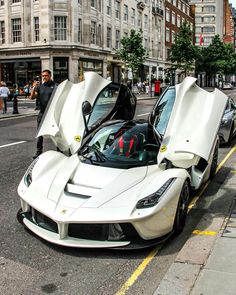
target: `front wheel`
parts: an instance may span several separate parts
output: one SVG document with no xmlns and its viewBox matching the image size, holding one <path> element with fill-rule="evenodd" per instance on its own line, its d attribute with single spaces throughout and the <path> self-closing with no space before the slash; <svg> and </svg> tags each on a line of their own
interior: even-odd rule
<svg viewBox="0 0 236 295">
<path fill-rule="evenodd" d="M 180 195 L 177 208 L 176 213 L 174 224 L 174 232 L 177 234 L 181 233 L 185 225 L 186 220 L 187 216 L 189 199 L 190 190 L 189 188 L 189 184 L 187 180 L 185 180 Z"/>
</svg>

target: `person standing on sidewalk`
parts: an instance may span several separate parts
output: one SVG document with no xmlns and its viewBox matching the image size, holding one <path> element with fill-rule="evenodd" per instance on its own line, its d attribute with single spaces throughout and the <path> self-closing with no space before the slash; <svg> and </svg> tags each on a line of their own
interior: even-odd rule
<svg viewBox="0 0 236 295">
<path fill-rule="evenodd" d="M 1 86 L 0 89 L 0 97 L 3 102 L 3 114 L 7 113 L 7 103 L 8 95 L 10 95 L 10 91 L 8 87 L 6 87 L 6 83 L 3 81 L 1 81 L 0 86 Z"/>
<path fill-rule="evenodd" d="M 56 86 L 55 82 L 51 79 L 51 71 L 49 70 L 45 70 L 43 71 L 42 72 L 42 78 L 43 82 L 36 90 L 35 88 L 36 93 L 39 103 L 39 113 L 37 119 L 37 128 L 39 128 L 40 123 L 42 119 L 44 113 L 53 91 Z M 33 157 L 33 159 L 37 158 L 43 151 L 43 137 L 41 136 L 37 138 L 37 148 L 36 153 Z"/>
</svg>

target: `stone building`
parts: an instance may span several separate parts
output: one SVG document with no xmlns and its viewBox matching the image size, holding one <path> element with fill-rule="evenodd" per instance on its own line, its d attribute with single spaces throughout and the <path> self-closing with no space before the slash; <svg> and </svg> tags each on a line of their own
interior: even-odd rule
<svg viewBox="0 0 236 295">
<path fill-rule="evenodd" d="M 143 29 L 143 44 L 147 48 L 149 56 L 142 68 L 140 75 L 141 80 L 148 79 L 153 75 L 158 78 L 159 69 L 164 69 L 165 65 L 164 14 L 164 0 L 145 0 L 141 1 L 131 0 L 42 0 L 0 0 L 0 79 L 22 85 L 40 75 L 42 69 L 51 69 L 55 81 L 59 82 L 67 78 L 74 82 L 81 80 L 85 71 L 95 71 L 105 77 L 110 76 L 114 81 L 121 82 L 123 72 L 127 70 L 122 62 L 116 59 L 115 51 L 120 45 L 120 40 L 123 36 L 128 34 L 131 28 L 136 30 Z"/>
</svg>

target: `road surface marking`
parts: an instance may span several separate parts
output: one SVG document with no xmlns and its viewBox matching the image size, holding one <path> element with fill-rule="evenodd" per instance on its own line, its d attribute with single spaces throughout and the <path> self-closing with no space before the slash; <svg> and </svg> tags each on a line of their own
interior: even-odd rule
<svg viewBox="0 0 236 295">
<path fill-rule="evenodd" d="M 25 141 L 18 141 L 20 142 L 15 142 L 13 143 L 0 146 L 0 148 L 8 147 L 11 146 L 23 143 L 27 142 Z"/>
<path fill-rule="evenodd" d="M 213 236 L 217 235 L 217 232 L 213 231 L 206 231 L 194 230 L 192 233 L 196 235 L 208 235 Z"/>
<path fill-rule="evenodd" d="M 128 290 L 135 282 L 145 269 L 148 265 L 150 263 L 161 248 L 161 245 L 159 245 L 159 246 L 153 249 L 143 261 L 133 273 L 129 278 L 123 285 L 120 289 L 115 295 L 124 295 Z"/>
<path fill-rule="evenodd" d="M 162 247 L 162 245 L 158 245 L 158 246 L 154 248 L 136 269 L 133 273 L 128 279 L 122 286 L 118 292 L 114 295 L 124 295 L 135 282 L 149 264 L 151 262 Z M 199 193 L 192 201 L 189 206 L 189 211 L 188 209 L 189 212 L 196 203 L 199 197 L 203 194 L 210 182 L 211 181 L 207 181 Z M 228 159 L 236 149 L 236 143 L 235 145 L 229 152 L 221 162 L 218 166 L 216 170 L 216 173 L 218 173 L 220 169 L 221 169 L 223 165 Z M 196 231 L 199 232 L 201 231 Z"/>
</svg>

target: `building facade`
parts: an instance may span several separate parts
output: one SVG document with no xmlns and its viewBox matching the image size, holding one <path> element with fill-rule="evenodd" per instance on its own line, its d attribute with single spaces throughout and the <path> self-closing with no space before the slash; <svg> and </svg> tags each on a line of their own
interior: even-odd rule
<svg viewBox="0 0 236 295">
<path fill-rule="evenodd" d="M 166 60 L 168 59 L 170 51 L 172 46 L 175 42 L 175 39 L 180 29 L 181 25 L 185 22 L 189 24 L 191 29 L 193 30 L 194 24 L 194 17 L 191 13 L 190 5 L 188 0 L 167 0 L 165 4 L 165 52 Z M 171 78 L 170 76 L 171 84 L 179 83 L 182 79 L 181 74 L 179 73 L 172 73 Z M 172 65 L 166 61 L 166 67 L 170 67 Z"/>
<path fill-rule="evenodd" d="M 202 46 L 208 46 L 211 44 L 212 40 L 217 33 L 223 41 L 225 26 L 225 0 L 190 0 L 190 4 L 192 5 L 195 18 L 195 45 Z"/>
<path fill-rule="evenodd" d="M 165 67 L 164 36 L 164 0 L 146 0 L 142 1 L 130 0 L 90 0 L 86 1 L 78 0 L 0 0 L 0 80 L 16 82 L 23 85 L 35 77 L 40 75 L 42 69 L 48 69 L 52 70 L 54 80 L 59 82 L 67 78 L 74 82 L 82 80 L 85 71 L 95 71 L 104 77 L 111 76 L 112 80 L 118 82 L 122 81 L 122 72 L 127 70 L 122 62 L 116 58 L 115 51 L 120 45 L 120 40 L 123 36 L 128 35 L 131 29 L 142 30 L 143 34 L 143 43 L 147 50 L 149 55 L 142 69 L 142 80 L 148 79 L 153 75 L 158 78 L 159 72 Z"/>
</svg>

